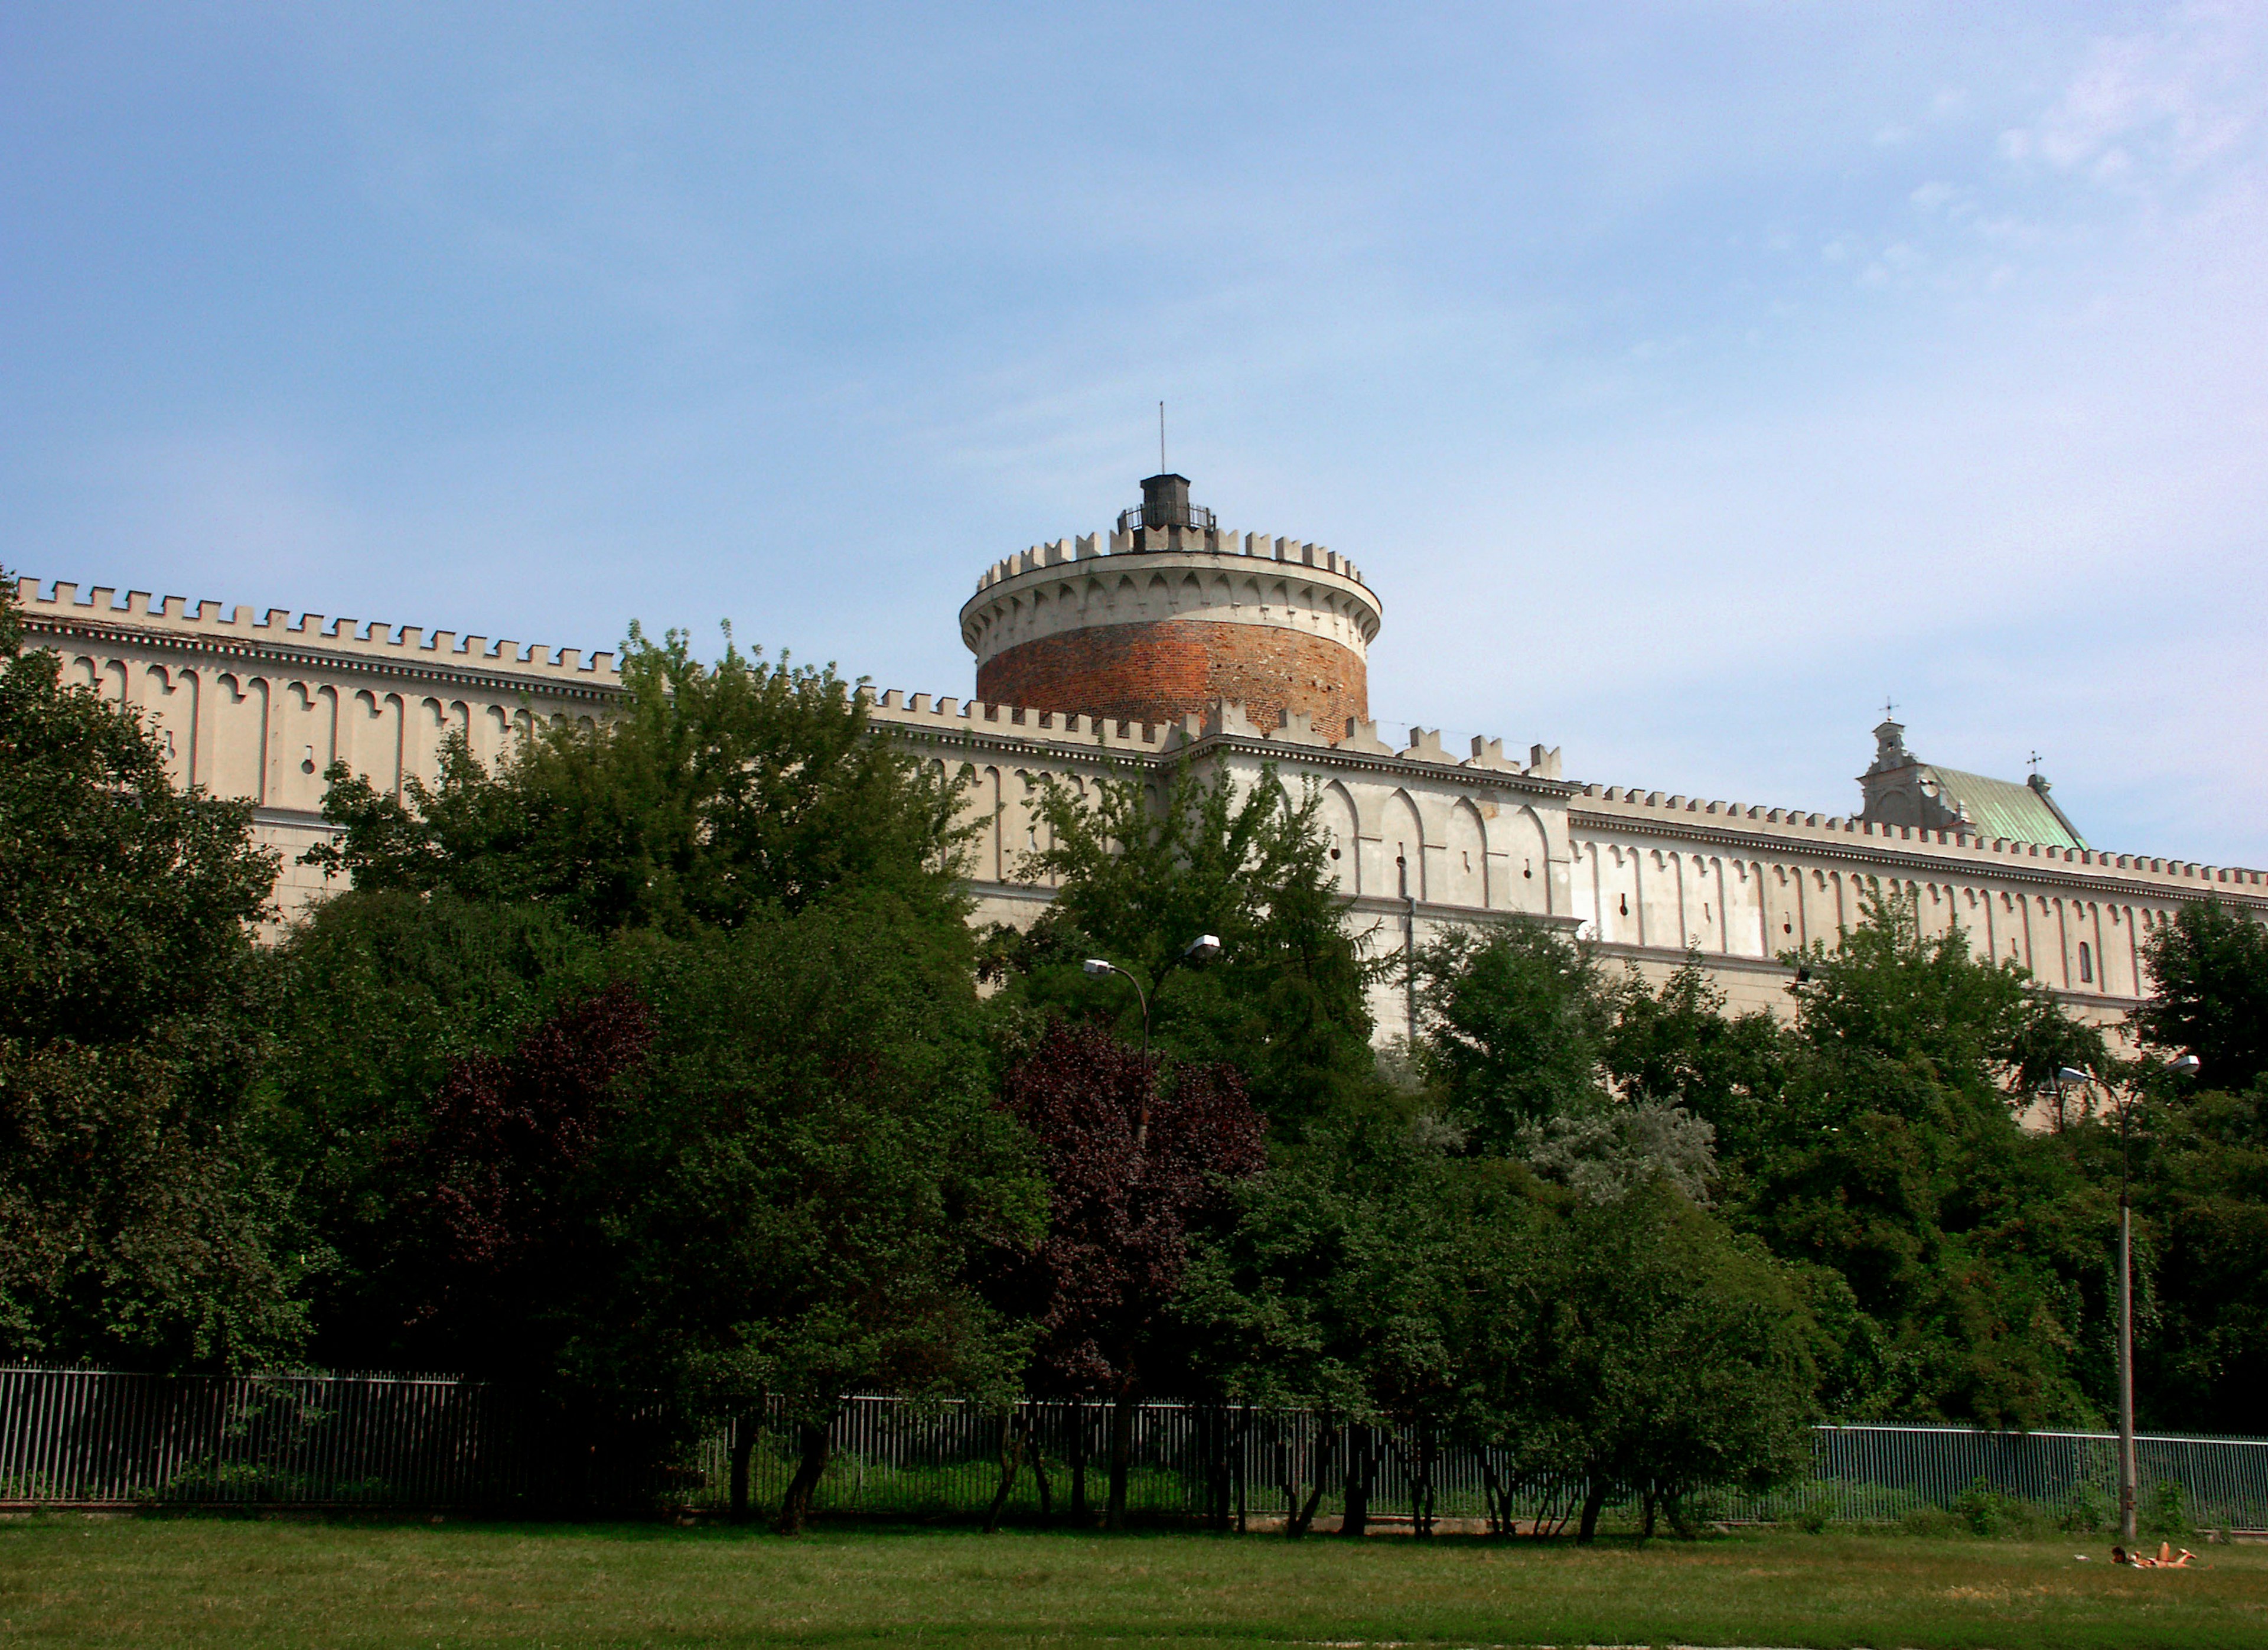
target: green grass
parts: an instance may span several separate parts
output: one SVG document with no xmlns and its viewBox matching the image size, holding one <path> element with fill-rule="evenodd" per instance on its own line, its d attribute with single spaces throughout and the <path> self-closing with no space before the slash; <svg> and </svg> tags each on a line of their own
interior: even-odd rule
<svg viewBox="0 0 2268 1650">
<path fill-rule="evenodd" d="M 1775 1531 L 1712 1536 L 1698 1543 L 1603 1541 L 1595 1548 L 1462 1539 L 1286 1542 L 1281 1536 L 1089 1535 L 834 1527 L 792 1542 L 740 1529 L 632 1526 L 439 1525 L 58 1515 L 0 1524 L 0 1644 L 12 1646 L 409 1646 L 1046 1645 L 1108 1640 L 1127 1645 L 1706 1645 L 1972 1646 L 2268 1646 L 2268 1548 L 2213 1546 L 2200 1571 L 2151 1573 L 2113 1568 L 2100 1539 L 2029 1543 Z"/>
</svg>

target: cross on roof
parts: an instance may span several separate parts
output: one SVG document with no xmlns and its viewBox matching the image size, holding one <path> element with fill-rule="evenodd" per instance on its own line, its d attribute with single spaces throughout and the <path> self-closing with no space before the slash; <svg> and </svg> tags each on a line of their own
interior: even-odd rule
<svg viewBox="0 0 2268 1650">
<path fill-rule="evenodd" d="M 2029 761 L 2029 765 L 2033 774 L 2036 776 L 2042 763 L 2042 758 L 2035 749 L 2030 755 Z"/>
<path fill-rule="evenodd" d="M 1884 720 L 1895 720 L 1896 704 L 1886 696 L 1884 716 Z"/>
</svg>

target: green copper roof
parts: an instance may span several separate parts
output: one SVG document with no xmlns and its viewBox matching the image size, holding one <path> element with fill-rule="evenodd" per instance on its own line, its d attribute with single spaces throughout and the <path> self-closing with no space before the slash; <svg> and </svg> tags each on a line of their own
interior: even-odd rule
<svg viewBox="0 0 2268 1650">
<path fill-rule="evenodd" d="M 1964 808 L 1980 836 L 2081 849 L 2089 846 L 2043 792 L 2029 784 L 2001 780 L 1926 764 L 1924 770 L 1935 782 L 1945 805 Z"/>
</svg>

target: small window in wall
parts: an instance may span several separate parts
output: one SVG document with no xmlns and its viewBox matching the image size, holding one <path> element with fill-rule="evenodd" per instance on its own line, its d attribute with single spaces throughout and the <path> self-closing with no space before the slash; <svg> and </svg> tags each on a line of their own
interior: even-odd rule
<svg viewBox="0 0 2268 1650">
<path fill-rule="evenodd" d="M 2090 946 L 2082 940 L 2079 947 L 2079 976 L 2082 983 L 2093 983 L 2095 977 Z"/>
</svg>

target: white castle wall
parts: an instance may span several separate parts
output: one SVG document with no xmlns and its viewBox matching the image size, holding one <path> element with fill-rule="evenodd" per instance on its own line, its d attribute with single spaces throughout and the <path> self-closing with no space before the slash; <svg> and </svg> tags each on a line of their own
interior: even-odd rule
<svg viewBox="0 0 2268 1650">
<path fill-rule="evenodd" d="M 96 586 L 83 601 L 69 582 L 43 594 L 36 579 L 18 583 L 27 643 L 61 654 L 65 677 L 144 712 L 162 742 L 175 781 L 255 804 L 255 836 L 284 855 L 276 898 L 288 912 L 322 892 L 322 878 L 296 860 L 328 830 L 320 815 L 326 769 L 339 759 L 394 795 L 408 778 L 434 779 L 443 733 L 461 730 L 482 760 L 493 762 L 533 721 L 596 717 L 620 692 L 612 654 L 579 652 L 375 623 L 270 610 L 255 619 L 248 609 L 132 592 L 119 604 L 113 588 Z"/>
<path fill-rule="evenodd" d="M 1276 730 L 1257 729 L 1233 703 L 1175 725 L 1116 725 L 976 702 L 890 693 L 873 696 L 874 724 L 967 784 L 966 817 L 983 827 L 972 873 L 981 920 L 1030 920 L 1050 895 L 1020 869 L 1038 838 L 1037 793 L 1050 776 L 1086 785 L 1107 770 L 1152 770 L 1191 755 L 1249 783 L 1270 763 L 1287 784 L 1321 791 L 1340 882 L 1376 946 L 1420 945 L 1446 926 L 1518 911 L 1569 926 L 1656 978 L 1697 950 L 1735 1005 L 1786 1010 L 1788 973 L 1772 958 L 1812 939 L 1833 945 L 1870 880 L 1894 880 L 1914 891 L 1933 928 L 1960 920 L 1979 954 L 2016 958 L 2083 1013 L 2113 1019 L 2145 991 L 2139 944 L 2186 899 L 2222 898 L 2268 921 L 2268 884 L 2258 871 L 2000 841 L 1562 780 L 1557 751 L 1532 747 L 1524 764 L 1479 738 L 1459 757 L 1428 729 L 1391 744 L 1365 723 L 1333 736 L 1297 717 Z M 319 816 L 324 769 L 338 756 L 386 791 L 433 774 L 442 733 L 462 728 L 486 761 L 537 721 L 602 717 L 621 691 L 612 657 L 304 615 L 179 602 L 59 585 L 48 594 L 29 579 L 19 586 L 29 645 L 57 651 L 69 675 L 146 713 L 166 743 L 176 779 L 254 802 L 257 834 L 286 856 L 279 901 L 289 911 L 322 893 L 321 880 L 292 862 L 328 829 Z M 1404 999 L 1387 990 L 1374 1005 L 1382 1036 L 1404 1029 Z"/>
</svg>

